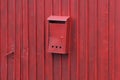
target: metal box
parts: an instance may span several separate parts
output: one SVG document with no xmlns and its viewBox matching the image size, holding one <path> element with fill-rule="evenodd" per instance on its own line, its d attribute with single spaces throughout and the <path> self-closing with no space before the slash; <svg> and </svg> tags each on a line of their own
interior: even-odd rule
<svg viewBox="0 0 120 80">
<path fill-rule="evenodd" d="M 67 54 L 68 53 L 69 41 L 69 35 L 70 31 L 69 20 L 70 19 L 69 16 L 50 16 L 48 19 L 48 52 L 53 53 L 63 54 Z"/>
</svg>

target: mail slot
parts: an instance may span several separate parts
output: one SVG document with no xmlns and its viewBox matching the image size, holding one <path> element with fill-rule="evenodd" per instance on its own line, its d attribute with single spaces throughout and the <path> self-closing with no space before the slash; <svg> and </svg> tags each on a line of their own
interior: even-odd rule
<svg viewBox="0 0 120 80">
<path fill-rule="evenodd" d="M 50 16 L 48 19 L 48 51 L 49 53 L 64 54 L 68 54 L 69 46 L 70 41 L 69 43 L 70 34 L 70 26 L 69 22 L 70 24 L 70 20 L 69 16 Z"/>
</svg>

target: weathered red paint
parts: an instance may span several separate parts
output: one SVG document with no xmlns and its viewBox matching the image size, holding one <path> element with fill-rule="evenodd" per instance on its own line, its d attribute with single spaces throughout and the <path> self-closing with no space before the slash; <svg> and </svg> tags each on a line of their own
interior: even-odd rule
<svg viewBox="0 0 120 80">
<path fill-rule="evenodd" d="M 0 0 L 0 80 L 120 80 L 120 51 L 119 46 L 120 48 L 120 4 L 120 0 Z M 69 44 L 72 45 L 68 47 L 69 51 L 67 52 L 70 54 L 61 55 L 63 54 L 52 54 L 48 53 L 48 22 L 47 18 L 52 15 L 53 16 L 69 16 L 71 19 L 70 24 L 71 30 L 70 34 L 71 38 Z"/>
</svg>

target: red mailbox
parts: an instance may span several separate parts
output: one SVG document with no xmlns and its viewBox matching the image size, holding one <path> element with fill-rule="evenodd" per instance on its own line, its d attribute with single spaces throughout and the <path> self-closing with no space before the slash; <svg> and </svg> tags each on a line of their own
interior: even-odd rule
<svg viewBox="0 0 120 80">
<path fill-rule="evenodd" d="M 69 21 L 69 16 L 50 16 L 48 19 L 48 52 L 53 53 L 64 54 L 68 54 L 69 45 L 69 41 L 70 35 L 69 36 L 70 32 L 70 28 L 69 24 L 70 20 Z"/>
</svg>

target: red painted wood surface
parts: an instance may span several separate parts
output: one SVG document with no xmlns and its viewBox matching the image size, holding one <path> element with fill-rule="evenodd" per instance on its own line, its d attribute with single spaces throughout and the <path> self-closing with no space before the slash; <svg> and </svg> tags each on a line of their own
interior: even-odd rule
<svg viewBox="0 0 120 80">
<path fill-rule="evenodd" d="M 120 0 L 0 0 L 0 80 L 120 80 L 120 57 L 119 59 L 120 53 Z M 48 23 L 47 19 L 50 15 L 61 16 L 70 16 L 71 20 L 70 26 L 71 30 L 70 49 L 69 54 L 64 55 L 58 54 L 50 54 L 47 52 L 48 40 Z"/>
</svg>

